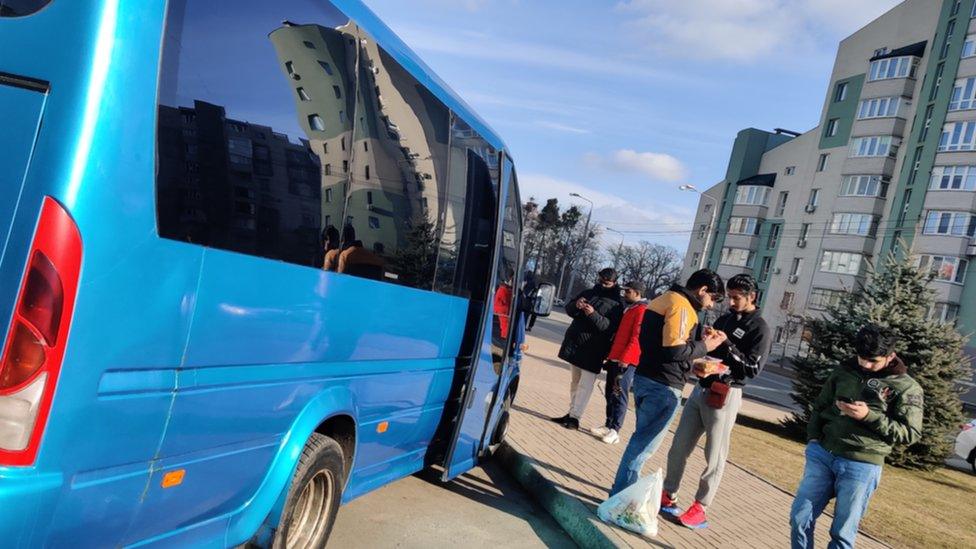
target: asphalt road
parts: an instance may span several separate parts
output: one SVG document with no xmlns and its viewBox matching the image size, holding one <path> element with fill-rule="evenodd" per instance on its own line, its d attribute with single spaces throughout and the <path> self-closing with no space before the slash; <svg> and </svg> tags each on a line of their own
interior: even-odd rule
<svg viewBox="0 0 976 549">
<path fill-rule="evenodd" d="M 573 548 L 577 547 L 547 513 L 498 465 L 489 462 L 445 484 L 438 480 L 439 471 L 427 471 L 395 482 L 366 495 L 341 508 L 328 547 L 343 548 L 391 547 L 426 549 L 439 547 L 490 548 Z"/>
<path fill-rule="evenodd" d="M 792 387 L 790 378 L 766 370 L 748 384 L 744 390 L 744 397 L 791 410 L 796 407 L 789 395 Z M 570 321 L 569 317 L 561 313 L 554 313 L 550 317 L 538 319 L 530 334 L 557 344 L 561 342 L 566 329 Z"/>
</svg>

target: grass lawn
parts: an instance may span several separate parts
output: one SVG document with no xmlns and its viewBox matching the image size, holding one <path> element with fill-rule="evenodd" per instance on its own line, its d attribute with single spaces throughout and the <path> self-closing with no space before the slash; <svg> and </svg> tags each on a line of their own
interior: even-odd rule
<svg viewBox="0 0 976 549">
<path fill-rule="evenodd" d="M 913 471 L 885 466 L 880 484 L 861 526 L 863 530 L 895 547 L 945 547 L 949 548 L 976 547 L 976 476 L 944 467 L 931 472 Z M 802 473 L 804 461 L 804 446 L 788 438 L 780 425 L 740 415 L 732 439 L 730 460 L 781 488 L 794 493 Z"/>
</svg>

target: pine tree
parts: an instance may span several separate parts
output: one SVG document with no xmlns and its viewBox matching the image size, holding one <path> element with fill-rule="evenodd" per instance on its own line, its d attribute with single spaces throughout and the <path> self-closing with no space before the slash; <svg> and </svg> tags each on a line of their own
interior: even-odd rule
<svg viewBox="0 0 976 549">
<path fill-rule="evenodd" d="M 831 371 L 840 364 L 854 358 L 853 343 L 857 330 L 866 323 L 875 323 L 896 333 L 900 340 L 896 351 L 908 368 L 908 372 L 923 388 L 925 395 L 924 420 L 921 441 L 908 447 L 896 447 L 888 459 L 890 464 L 905 467 L 930 469 L 942 465 L 952 450 L 952 438 L 963 419 L 958 382 L 969 377 L 969 362 L 962 350 L 966 339 L 951 325 L 928 319 L 926 315 L 934 303 L 935 294 L 929 287 L 932 274 L 918 268 L 913 258 L 899 260 L 890 254 L 880 270 L 870 272 L 866 283 L 828 307 L 822 316 L 809 316 L 804 320 L 810 336 L 810 353 L 794 361 L 796 373 L 792 398 L 802 409 L 783 422 L 798 438 L 804 436 L 812 404 Z"/>
<path fill-rule="evenodd" d="M 405 236 L 405 245 L 397 250 L 393 260 L 393 264 L 400 278 L 401 283 L 410 286 L 419 286 L 428 285 L 434 277 L 437 259 L 437 237 L 435 225 L 424 215 L 420 220 L 410 224 Z"/>
</svg>

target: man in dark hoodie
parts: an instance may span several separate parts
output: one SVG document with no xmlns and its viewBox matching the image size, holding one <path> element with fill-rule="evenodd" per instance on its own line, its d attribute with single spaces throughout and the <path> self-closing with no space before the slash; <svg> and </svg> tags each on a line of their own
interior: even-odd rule
<svg viewBox="0 0 976 549">
<path fill-rule="evenodd" d="M 876 325 L 869 324 L 861 328 L 856 335 L 854 345 L 856 357 L 836 367 L 826 381 L 820 394 L 813 404 L 807 432 L 808 440 L 805 469 L 791 511 L 791 536 L 793 549 L 806 549 L 814 546 L 814 524 L 832 497 L 836 500 L 828 547 L 853 548 L 859 523 L 878 484 L 885 458 L 896 444 L 912 444 L 919 439 L 922 427 L 924 398 L 922 387 L 907 374 L 907 368 L 894 352 L 897 338 Z"/>
<path fill-rule="evenodd" d="M 699 340 L 695 337 L 699 311 L 711 308 L 724 298 L 724 285 L 721 277 L 707 268 L 691 274 L 685 286 L 675 285 L 647 305 L 641 325 L 639 339 L 641 351 L 633 387 L 637 423 L 636 428 L 625 450 L 610 493 L 614 495 L 636 481 L 645 462 L 656 452 L 679 407 L 682 390 L 692 368 L 692 361 L 719 347 L 726 339 L 726 335 L 719 330 L 711 331 Z"/>
<path fill-rule="evenodd" d="M 619 322 L 622 312 L 620 289 L 616 282 L 617 274 L 613 268 L 606 268 L 600 271 L 597 283 L 593 288 L 584 291 L 566 305 L 566 312 L 573 320 L 566 332 L 558 357 L 571 364 L 570 409 L 566 415 L 551 420 L 571 429 L 579 429 L 579 421 L 591 396 L 595 382 L 601 371 L 611 345 L 611 338 Z"/>
</svg>

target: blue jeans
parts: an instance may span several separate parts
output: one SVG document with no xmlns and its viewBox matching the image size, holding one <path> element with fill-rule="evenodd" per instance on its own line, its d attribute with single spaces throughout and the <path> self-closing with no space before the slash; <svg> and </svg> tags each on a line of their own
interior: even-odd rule
<svg viewBox="0 0 976 549">
<path fill-rule="evenodd" d="M 830 530 L 830 541 L 827 548 L 853 548 L 859 523 L 880 480 L 882 466 L 875 464 L 851 460 L 833 455 L 816 442 L 810 442 L 805 449 L 806 462 L 804 472 L 791 511 L 791 548 L 796 549 L 812 549 L 814 545 L 814 529 L 816 521 L 831 498 L 836 497 L 834 518 Z"/>
<path fill-rule="evenodd" d="M 673 420 L 680 404 L 681 391 L 642 376 L 635 376 L 633 388 L 637 422 L 636 428 L 625 450 L 609 494 L 614 495 L 635 482 L 639 478 L 643 465 L 659 448 L 670 424 Z"/>
<path fill-rule="evenodd" d="M 605 426 L 619 432 L 622 426 L 626 415 L 629 393 L 633 384 L 635 367 L 622 367 L 615 363 L 609 363 L 607 369 L 607 379 L 605 391 L 606 403 L 606 421 Z"/>
</svg>

